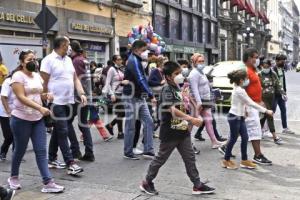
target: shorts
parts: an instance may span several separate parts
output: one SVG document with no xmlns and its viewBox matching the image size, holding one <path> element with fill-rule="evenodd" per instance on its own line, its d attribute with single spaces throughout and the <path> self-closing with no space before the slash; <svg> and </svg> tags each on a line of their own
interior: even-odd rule
<svg viewBox="0 0 300 200">
<path fill-rule="evenodd" d="M 261 128 L 260 119 L 259 111 L 251 107 L 247 107 L 248 117 L 246 117 L 245 121 L 248 134 L 249 138 L 249 141 L 256 140 L 261 140 L 262 138 L 262 132 Z"/>
</svg>

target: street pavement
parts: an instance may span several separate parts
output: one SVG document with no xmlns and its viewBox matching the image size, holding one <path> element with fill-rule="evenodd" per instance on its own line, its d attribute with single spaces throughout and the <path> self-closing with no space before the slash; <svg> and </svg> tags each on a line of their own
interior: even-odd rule
<svg viewBox="0 0 300 200">
<path fill-rule="evenodd" d="M 126 160 L 122 158 L 123 141 L 115 139 L 109 143 L 103 142 L 95 128 L 92 128 L 96 161 L 93 163 L 79 162 L 85 171 L 80 177 L 73 177 L 66 175 L 66 170 L 51 170 L 56 182 L 65 186 L 66 188 L 65 192 L 61 194 L 43 194 L 40 192 L 41 186 L 41 179 L 35 161 L 34 153 L 30 143 L 25 158 L 26 162 L 22 163 L 20 173 L 21 181 L 23 188 L 17 192 L 15 200 L 65 200 L 69 199 L 78 200 L 171 200 L 216 199 L 261 200 L 259 199 L 269 200 L 273 199 L 280 200 L 295 200 L 300 198 L 300 121 L 300 94 L 299 81 L 300 73 L 287 72 L 288 90 L 288 115 L 289 125 L 292 130 L 296 131 L 296 135 L 288 135 L 278 134 L 284 139 L 284 144 L 280 146 L 273 143 L 271 139 L 266 137 L 262 142 L 263 153 L 274 162 L 272 166 L 260 166 L 255 170 L 248 170 L 240 169 L 232 171 L 223 169 L 220 164 L 222 156 L 218 151 L 210 148 L 210 143 L 208 139 L 204 142 L 194 141 L 195 145 L 201 150 L 201 154 L 197 156 L 197 164 L 202 181 L 208 181 L 208 184 L 216 188 L 216 194 L 203 196 L 191 196 L 192 185 L 186 174 L 183 162 L 178 152 L 175 150 L 165 165 L 161 169 L 155 182 L 156 187 L 159 192 L 158 196 L 149 196 L 140 192 L 138 187 L 144 177 L 150 161 L 142 159 L 137 161 Z M 0 163 L 0 184 L 7 185 L 6 181 L 9 176 L 11 160 L 9 155 L 7 161 Z M 219 114 L 217 118 L 219 132 L 224 136 L 228 136 L 229 128 L 226 119 L 226 114 Z M 282 132 L 279 111 L 275 114 L 276 122 L 277 132 Z M 236 161 L 240 162 L 240 147 L 239 140 L 234 149 L 234 154 L 238 155 Z M 249 158 L 253 158 L 253 150 L 249 142 L 248 151 Z M 157 150 L 159 142 L 158 139 L 155 139 L 155 146 Z M 82 153 L 84 153 L 83 145 L 81 144 Z M 205 132 L 203 137 L 208 138 Z"/>
</svg>

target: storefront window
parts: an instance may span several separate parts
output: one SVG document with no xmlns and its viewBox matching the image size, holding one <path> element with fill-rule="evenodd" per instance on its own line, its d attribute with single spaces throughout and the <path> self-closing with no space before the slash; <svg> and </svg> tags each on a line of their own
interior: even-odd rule
<svg viewBox="0 0 300 200">
<path fill-rule="evenodd" d="M 182 39 L 186 41 L 192 41 L 192 36 L 191 15 L 187 14 L 188 13 L 183 13 L 182 18 Z"/>
<path fill-rule="evenodd" d="M 104 64 L 106 59 L 106 43 L 92 42 L 82 41 L 80 42 L 83 49 L 85 50 L 86 54 L 87 60 L 91 61 L 95 61 L 95 62 Z"/>
<path fill-rule="evenodd" d="M 180 39 L 180 14 L 179 10 L 174 9 L 170 9 L 170 25 L 171 27 L 170 38 L 175 39 Z"/>
<path fill-rule="evenodd" d="M 182 0 L 182 5 L 186 7 L 190 7 L 190 0 Z"/>
<path fill-rule="evenodd" d="M 209 15 L 210 15 L 210 13 L 211 7 L 210 9 L 211 5 L 211 0 L 205 0 L 205 13 Z"/>
<path fill-rule="evenodd" d="M 176 61 L 180 59 L 181 59 L 185 58 L 183 57 L 183 53 L 176 53 L 175 55 L 175 59 Z"/>
<path fill-rule="evenodd" d="M 167 32 L 167 17 L 166 11 L 167 13 L 166 7 L 165 5 L 157 3 L 156 6 L 155 24 L 155 31 L 162 36 L 168 37 Z"/>
</svg>

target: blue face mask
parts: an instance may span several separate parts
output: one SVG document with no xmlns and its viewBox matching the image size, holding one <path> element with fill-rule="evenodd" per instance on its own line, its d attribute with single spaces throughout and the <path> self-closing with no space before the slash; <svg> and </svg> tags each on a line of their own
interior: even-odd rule
<svg viewBox="0 0 300 200">
<path fill-rule="evenodd" d="M 248 79 L 244 80 L 244 81 L 242 85 L 243 88 L 249 87 L 248 86 L 250 83 L 249 79 Z"/>
<path fill-rule="evenodd" d="M 202 64 L 198 64 L 197 67 L 198 70 L 202 71 L 205 67 L 206 66 Z"/>
</svg>

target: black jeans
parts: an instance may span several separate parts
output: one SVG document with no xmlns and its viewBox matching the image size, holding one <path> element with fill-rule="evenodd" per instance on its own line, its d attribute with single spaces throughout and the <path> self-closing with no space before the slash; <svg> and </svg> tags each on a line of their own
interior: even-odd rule
<svg viewBox="0 0 300 200">
<path fill-rule="evenodd" d="M 117 96 L 117 101 L 113 107 L 114 111 L 115 115 L 116 113 L 116 118 L 113 119 L 110 123 L 110 124 L 112 127 L 116 125 L 116 123 L 118 128 L 118 132 L 119 134 L 123 133 L 123 121 L 125 120 L 123 120 L 125 116 L 125 112 L 124 107 L 122 100 L 120 96 Z"/>
<path fill-rule="evenodd" d="M 4 139 L 4 141 L 1 147 L 1 151 L 0 154 L 2 154 L 6 155 L 8 151 L 11 144 L 13 144 L 13 150 L 14 148 L 13 139 L 13 135 L 10 126 L 10 118 L 8 117 L 0 117 L 0 121 L 3 135 Z"/>
<path fill-rule="evenodd" d="M 168 159 L 171 154 L 174 150 L 176 147 L 184 162 L 187 174 L 192 182 L 193 182 L 194 186 L 197 187 L 201 186 L 201 184 L 199 174 L 196 165 L 195 153 L 192 147 L 191 138 L 192 137 L 188 136 L 183 139 L 179 140 L 175 140 L 166 142 L 161 142 L 160 145 L 158 154 L 155 157 L 150 164 L 146 177 L 146 181 L 152 182 L 156 177 L 160 168 L 163 166 Z"/>
<path fill-rule="evenodd" d="M 244 117 L 240 117 L 229 113 L 228 118 L 228 120 L 230 128 L 230 138 L 226 148 L 225 157 L 224 159 L 226 160 L 230 160 L 230 158 L 233 147 L 235 144 L 238 138 L 239 134 L 241 135 L 241 148 L 242 160 L 247 160 L 247 151 L 248 135 Z"/>
<path fill-rule="evenodd" d="M 67 105 L 59 105 L 52 104 L 51 109 L 53 113 L 55 122 L 49 145 L 49 161 L 53 161 L 57 159 L 57 155 L 58 147 L 60 147 L 64 160 L 68 165 L 74 161 L 72 153 L 68 142 L 68 138 L 70 130 L 74 129 L 71 121 L 73 114 L 73 107 L 71 104 Z"/>
<path fill-rule="evenodd" d="M 93 154 L 93 143 L 89 125 L 88 122 L 89 106 L 82 106 L 81 104 L 77 103 L 75 103 L 73 107 L 73 116 L 71 119 L 71 123 L 73 123 L 75 117 L 77 114 L 78 120 L 78 126 L 83 136 L 85 149 L 85 153 L 88 154 Z M 69 138 L 71 145 L 71 149 L 73 153 L 73 155 L 81 151 L 79 145 L 74 128 L 71 128 L 69 131 Z"/>
<path fill-rule="evenodd" d="M 286 103 L 282 97 L 277 95 L 275 98 L 273 106 L 273 110 L 275 114 L 277 108 L 277 104 L 278 105 L 280 109 L 281 112 L 281 116 L 282 126 L 284 129 L 287 128 L 287 116 Z"/>
</svg>

